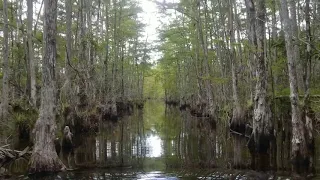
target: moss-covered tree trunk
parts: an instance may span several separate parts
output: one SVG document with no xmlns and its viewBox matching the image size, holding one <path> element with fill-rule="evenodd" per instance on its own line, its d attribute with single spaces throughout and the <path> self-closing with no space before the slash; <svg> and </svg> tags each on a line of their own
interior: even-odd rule
<svg viewBox="0 0 320 180">
<path fill-rule="evenodd" d="M 34 131 L 35 139 L 35 143 L 30 162 L 29 172 L 33 173 L 40 172 L 48 172 L 59 171 L 65 169 L 64 165 L 59 158 L 55 150 L 54 142 L 56 130 L 57 126 L 55 121 L 56 111 L 55 98 L 56 94 L 55 79 L 55 67 L 57 52 L 56 48 L 57 10 L 57 0 L 45 0 L 44 21 L 44 55 L 42 67 L 42 74 L 43 72 L 42 81 L 41 104 L 39 118 L 36 123 Z"/>
</svg>

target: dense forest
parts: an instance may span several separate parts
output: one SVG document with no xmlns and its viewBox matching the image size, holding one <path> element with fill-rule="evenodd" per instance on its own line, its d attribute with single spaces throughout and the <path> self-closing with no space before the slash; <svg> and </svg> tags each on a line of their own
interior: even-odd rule
<svg viewBox="0 0 320 180">
<path fill-rule="evenodd" d="M 315 173 L 316 159 L 315 139 L 317 135 L 320 91 L 319 75 L 320 0 L 201 0 L 151 1 L 157 5 L 158 13 L 161 17 L 157 41 L 150 41 L 145 34 L 146 21 L 140 16 L 144 11 L 139 0 L 10 0 L 3 0 L 0 5 L 1 13 L 0 33 L 1 59 L 1 85 L 0 136 L 6 138 L 12 134 L 17 134 L 19 140 L 32 142 L 32 153 L 29 163 L 29 172 L 57 171 L 66 169 L 55 150 L 56 137 L 68 136 L 71 130 L 74 136 L 84 133 L 95 133 L 99 131 L 99 125 L 105 121 L 116 121 L 144 107 L 144 103 L 149 100 L 164 101 L 169 107 L 178 106 L 181 111 L 188 111 L 193 117 L 204 118 L 213 128 L 226 127 L 234 143 L 233 149 L 234 157 L 232 164 L 233 168 L 245 168 L 242 157 L 242 150 L 246 145 L 252 157 L 251 168 L 264 171 L 276 169 L 282 159 L 276 156 L 282 153 L 279 147 L 286 147 L 292 167 L 286 170 L 306 175 Z M 0 154 L 0 166 L 5 156 Z"/>
<path fill-rule="evenodd" d="M 239 138 L 238 133 L 244 133 L 248 126 L 252 126 L 253 140 L 257 169 L 264 169 L 265 162 L 275 137 L 288 127 L 291 132 L 291 158 L 294 170 L 299 172 L 312 170 L 314 161 L 314 150 L 315 112 L 318 106 L 314 102 L 313 98 L 317 98 L 319 49 L 317 44 L 319 19 L 319 1 L 269 1 L 261 0 L 253 1 L 249 0 L 243 1 L 182 1 L 176 4 L 160 4 L 162 8 L 175 10 L 171 23 L 164 26 L 160 32 L 162 57 L 159 62 L 158 67 L 163 73 L 165 96 L 167 103 L 175 102 L 183 106 L 189 106 L 194 115 L 211 117 L 215 123 L 221 120 L 221 114 L 225 112 L 229 113 L 230 121 L 229 126 L 234 135 L 235 139 Z M 286 127 L 289 118 L 281 122 L 279 114 L 284 111 L 279 104 L 290 107 L 291 124 Z M 246 142 L 236 140 L 235 152 L 240 154 L 234 160 L 235 166 L 241 166 L 241 144 Z M 290 104 L 284 103 L 290 100 Z"/>
</svg>

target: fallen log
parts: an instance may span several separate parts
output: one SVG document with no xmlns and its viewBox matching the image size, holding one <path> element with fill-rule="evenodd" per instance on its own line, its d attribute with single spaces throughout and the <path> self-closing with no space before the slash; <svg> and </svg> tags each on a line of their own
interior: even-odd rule
<svg viewBox="0 0 320 180">
<path fill-rule="evenodd" d="M 11 163 L 20 158 L 25 158 L 23 159 L 29 160 L 30 157 L 32 152 L 31 152 L 29 147 L 27 147 L 22 151 L 15 150 L 3 148 L 1 146 L 0 151 L 0 168 L 6 165 Z"/>
</svg>

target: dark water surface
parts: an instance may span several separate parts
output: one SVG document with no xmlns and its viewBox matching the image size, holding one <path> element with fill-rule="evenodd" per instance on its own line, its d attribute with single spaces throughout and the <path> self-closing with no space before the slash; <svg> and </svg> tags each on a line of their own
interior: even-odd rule
<svg viewBox="0 0 320 180">
<path fill-rule="evenodd" d="M 60 155 L 66 165 L 73 170 L 55 174 L 51 174 L 32 176 L 15 176 L 10 179 L 41 179 L 45 180 L 58 179 L 95 179 L 99 180 L 110 179 L 292 179 L 290 173 L 285 173 L 288 166 L 287 150 L 281 150 L 282 156 L 277 158 L 281 165 L 281 170 L 276 173 L 273 172 L 261 173 L 250 170 L 232 170 L 231 165 L 233 161 L 234 153 L 241 154 L 243 164 L 250 168 L 251 158 L 246 143 L 238 150 L 233 147 L 234 141 L 227 128 L 229 122 L 222 122 L 215 128 L 208 119 L 192 117 L 187 111 L 181 111 L 177 108 L 173 107 L 166 107 L 163 103 L 154 101 L 148 101 L 143 110 L 136 110 L 132 116 L 125 117 L 116 123 L 110 122 L 103 122 L 100 126 L 99 133 L 95 135 L 85 135 L 75 137 L 74 142 L 76 146 L 73 154 L 60 153 Z M 320 175 L 313 179 L 320 179 Z M 319 161 L 318 155 L 315 161 Z M 243 141 L 247 142 L 247 138 Z"/>
</svg>

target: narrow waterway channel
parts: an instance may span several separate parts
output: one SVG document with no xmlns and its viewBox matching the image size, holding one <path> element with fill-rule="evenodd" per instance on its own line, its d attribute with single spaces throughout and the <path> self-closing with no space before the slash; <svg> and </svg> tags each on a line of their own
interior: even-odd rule
<svg viewBox="0 0 320 180">
<path fill-rule="evenodd" d="M 227 128 L 226 124 L 220 123 L 214 127 L 207 118 L 198 118 L 192 117 L 188 111 L 180 111 L 178 107 L 167 106 L 163 103 L 158 101 L 147 101 L 143 110 L 137 110 L 130 116 L 125 117 L 117 122 L 101 122 L 99 132 L 100 133 L 88 135 L 84 134 L 74 137 L 75 148 L 73 153 L 60 153 L 60 156 L 71 171 L 49 174 L 33 176 L 13 176 L 12 179 L 199 179 L 203 178 L 214 179 L 283 179 L 292 178 L 290 174 L 285 172 L 285 170 L 276 172 L 271 171 L 262 173 L 250 170 L 251 155 L 247 147 L 243 147 L 241 152 L 244 162 L 248 167 L 243 170 L 236 170 L 231 167 L 234 156 L 234 141 Z M 287 165 L 285 161 L 282 164 L 284 170 Z M 17 166 L 16 169 L 24 168 Z M 316 175 L 315 179 L 320 178 Z M 317 166 L 319 170 L 319 162 Z"/>
</svg>

